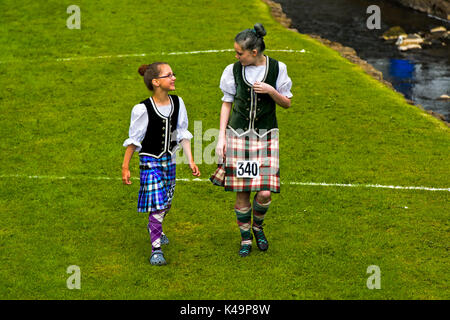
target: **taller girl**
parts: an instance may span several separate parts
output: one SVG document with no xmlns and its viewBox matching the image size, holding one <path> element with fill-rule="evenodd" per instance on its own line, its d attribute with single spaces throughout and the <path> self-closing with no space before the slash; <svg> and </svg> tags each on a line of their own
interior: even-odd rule
<svg viewBox="0 0 450 320">
<path fill-rule="evenodd" d="M 239 255 L 245 257 L 250 253 L 252 245 L 252 229 L 258 248 L 263 251 L 268 250 L 268 242 L 263 230 L 263 222 L 271 201 L 271 192 L 280 193 L 279 154 L 279 135 L 276 114 L 276 104 L 284 108 L 290 108 L 292 95 L 290 91 L 292 84 L 291 80 L 288 76 L 286 65 L 263 54 L 265 47 L 263 38 L 266 34 L 264 27 L 258 23 L 251 29 L 247 29 L 236 35 L 234 46 L 237 62 L 226 67 L 221 78 L 220 87 L 224 94 L 220 117 L 220 132 L 216 152 L 219 157 L 219 167 L 210 179 L 215 185 L 224 186 L 226 191 L 236 191 L 235 211 L 241 236 Z M 256 192 L 252 205 L 250 201 L 251 192 Z"/>
</svg>

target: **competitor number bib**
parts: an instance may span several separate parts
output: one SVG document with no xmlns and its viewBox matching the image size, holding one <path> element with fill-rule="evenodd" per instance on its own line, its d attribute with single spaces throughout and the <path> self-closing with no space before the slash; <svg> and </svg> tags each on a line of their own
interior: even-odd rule
<svg viewBox="0 0 450 320">
<path fill-rule="evenodd" d="M 259 176 L 259 163 L 256 161 L 237 161 L 236 164 L 236 177 L 239 178 L 255 178 Z"/>
</svg>

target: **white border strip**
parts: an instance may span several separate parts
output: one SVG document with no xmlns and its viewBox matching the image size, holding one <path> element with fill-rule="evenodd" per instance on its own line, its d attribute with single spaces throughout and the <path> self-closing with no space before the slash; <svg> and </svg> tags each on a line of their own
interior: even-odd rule
<svg viewBox="0 0 450 320">
<path fill-rule="evenodd" d="M 394 186 L 390 185 L 368 184 L 350 184 L 328 183 L 302 182 L 297 182 L 281 182 L 281 184 L 311 186 L 336 187 L 351 187 L 374 188 L 390 189 L 409 190 L 439 191 L 443 191 L 450 192 L 450 188 L 439 188 L 419 186 Z M 123 180 L 118 177 L 113 178 L 109 177 L 102 177 L 80 176 L 50 176 L 48 175 L 44 176 L 32 175 L 34 176 L 22 175 L 0 175 L 0 178 L 4 179 L 9 178 L 47 179 L 54 180 L 69 180 L 73 179 L 100 180 Z M 194 178 L 192 179 L 183 178 L 179 178 L 175 181 L 192 182 L 209 182 L 209 179 Z M 132 180 L 139 180 L 139 177 L 133 177 Z"/>
<path fill-rule="evenodd" d="M 220 49 L 218 50 L 203 50 L 197 51 L 175 52 L 161 52 L 159 53 L 155 52 L 151 53 L 133 54 L 106 55 L 98 56 L 84 56 L 64 58 L 59 58 L 55 60 L 59 62 L 74 61 L 82 60 L 103 59 L 123 58 L 132 57 L 160 56 L 182 55 L 205 54 L 211 53 L 234 52 L 234 49 Z M 304 49 L 300 50 L 286 49 L 268 49 L 264 51 L 273 52 L 300 53 L 307 53 Z M 15 60 L 0 61 L 0 63 L 17 62 L 22 62 L 25 60 L 20 60 Z"/>
</svg>

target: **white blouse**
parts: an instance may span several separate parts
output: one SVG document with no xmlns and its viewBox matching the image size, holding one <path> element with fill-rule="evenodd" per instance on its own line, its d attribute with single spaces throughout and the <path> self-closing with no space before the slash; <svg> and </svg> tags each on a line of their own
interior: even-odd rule
<svg viewBox="0 0 450 320">
<path fill-rule="evenodd" d="M 224 95 L 221 101 L 228 102 L 233 102 L 236 91 L 236 86 L 234 78 L 233 69 L 234 64 L 230 64 L 224 69 L 220 82 L 220 88 Z M 287 73 L 287 67 L 284 63 L 279 61 L 279 72 L 276 83 L 276 90 L 281 94 L 289 98 L 293 96 L 291 92 L 292 82 Z M 266 64 L 259 66 L 244 66 L 245 77 L 249 83 L 253 84 L 257 81 L 262 81 L 266 70 Z"/>
<path fill-rule="evenodd" d="M 148 115 L 146 106 L 142 103 L 134 106 L 131 113 L 131 118 L 129 130 L 129 138 L 124 141 L 123 146 L 126 147 L 132 144 L 136 146 L 135 152 L 140 151 L 142 147 L 141 143 L 146 134 L 148 123 Z M 188 120 L 186 108 L 184 102 L 180 96 L 179 98 L 180 104 L 176 131 L 177 137 L 177 143 L 184 139 L 190 140 L 193 136 L 188 130 Z M 171 109 L 171 105 L 157 106 L 159 112 L 165 117 L 169 116 Z"/>
</svg>

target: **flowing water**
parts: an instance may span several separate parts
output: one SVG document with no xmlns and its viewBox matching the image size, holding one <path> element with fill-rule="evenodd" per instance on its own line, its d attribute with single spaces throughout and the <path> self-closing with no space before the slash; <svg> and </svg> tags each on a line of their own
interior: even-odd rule
<svg viewBox="0 0 450 320">
<path fill-rule="evenodd" d="M 446 47 L 440 44 L 434 45 L 429 48 L 417 49 L 404 52 L 399 51 L 395 45 L 380 38 L 385 31 L 394 26 L 401 26 L 408 34 L 423 31 L 428 31 L 435 27 L 443 26 L 449 31 L 450 21 L 436 18 L 414 10 L 400 6 L 385 0 L 276 0 L 282 7 L 287 16 L 292 19 L 292 26 L 302 33 L 319 35 L 324 38 L 339 42 L 356 50 L 358 55 L 383 73 L 383 78 L 392 83 L 395 89 L 417 104 L 423 105 L 424 109 L 435 111 L 445 116 L 446 121 L 450 121 L 450 101 L 436 99 L 445 94 L 450 96 L 450 39 L 446 39 Z M 377 5 L 381 10 L 381 28 L 370 30 L 367 26 L 367 20 L 373 13 L 365 13 L 370 5 Z"/>
</svg>

